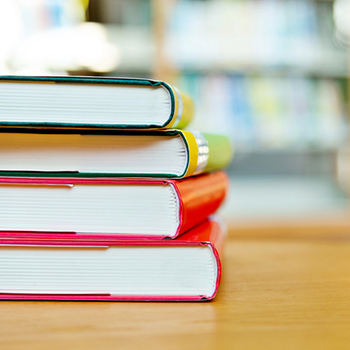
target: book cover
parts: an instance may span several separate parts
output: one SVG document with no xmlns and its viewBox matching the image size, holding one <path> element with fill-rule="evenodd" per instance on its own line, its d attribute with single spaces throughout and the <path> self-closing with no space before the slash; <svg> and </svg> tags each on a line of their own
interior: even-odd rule
<svg viewBox="0 0 350 350">
<path fill-rule="evenodd" d="M 204 301 L 214 298 L 219 286 L 221 274 L 221 257 L 225 231 L 218 221 L 207 220 L 174 240 L 107 240 L 101 241 L 85 240 L 75 241 L 64 239 L 53 240 L 0 238 L 0 299 L 11 300 L 69 300 L 92 301 Z M 113 254 L 112 259 L 108 258 L 108 254 Z"/>
<path fill-rule="evenodd" d="M 62 179 L 42 178 L 0 178 L 0 237 L 55 239 L 84 239 L 103 240 L 107 238 L 112 239 L 155 239 L 174 238 L 200 223 L 215 212 L 223 201 L 228 191 L 229 180 L 225 172 L 220 171 L 179 180 L 163 179 L 86 179 L 66 178 Z"/>
<path fill-rule="evenodd" d="M 103 129 L 139 129 L 184 128 L 192 119 L 194 112 L 193 102 L 191 98 L 175 87 L 162 81 L 134 78 L 92 77 L 54 76 L 0 76 L 0 98 L 7 102 L 0 106 L 0 127 L 43 128 L 52 128 Z M 158 119 L 154 116 L 163 111 L 162 115 Z M 148 114 L 144 114 L 148 110 Z"/>
<path fill-rule="evenodd" d="M 82 132 L 78 134 L 75 130 L 58 131 L 46 130 L 37 132 L 33 131 L 20 131 L 11 129 L 0 135 L 0 176 L 55 177 L 108 177 L 173 178 L 177 179 L 206 172 L 222 169 L 228 165 L 231 160 L 233 153 L 229 139 L 225 136 L 191 131 L 174 130 L 150 131 L 116 131 Z"/>
</svg>

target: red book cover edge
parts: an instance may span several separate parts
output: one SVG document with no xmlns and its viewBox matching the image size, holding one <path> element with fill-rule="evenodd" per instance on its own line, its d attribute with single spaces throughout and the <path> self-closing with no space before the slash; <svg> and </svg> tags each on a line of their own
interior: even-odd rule
<svg viewBox="0 0 350 350">
<path fill-rule="evenodd" d="M 170 237 L 175 238 L 200 223 L 215 212 L 220 206 L 227 194 L 229 181 L 225 171 L 219 171 L 213 173 L 205 174 L 187 178 L 180 180 L 172 180 L 164 179 L 160 180 L 148 179 L 92 179 L 88 178 L 84 179 L 56 178 L 32 178 L 0 177 L 0 184 L 29 185 L 52 185 L 73 186 L 76 184 L 99 184 L 104 185 L 117 184 L 162 184 L 166 185 L 171 184 L 178 195 L 179 213 L 179 226 L 174 236 Z M 0 237 L 47 238 L 55 239 L 65 237 L 69 239 L 92 239 L 96 240 L 113 239 L 155 239 L 153 235 L 143 235 L 103 234 L 88 234 L 72 232 L 38 232 L 37 231 L 0 231 Z M 158 239 L 169 238 L 165 235 L 161 236 L 160 235 L 155 238 Z"/>
</svg>

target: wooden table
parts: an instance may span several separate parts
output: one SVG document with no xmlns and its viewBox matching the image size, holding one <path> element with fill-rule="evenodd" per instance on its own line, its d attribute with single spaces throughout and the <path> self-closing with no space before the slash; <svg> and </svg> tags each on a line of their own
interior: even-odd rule
<svg viewBox="0 0 350 350">
<path fill-rule="evenodd" d="M 222 284 L 216 299 L 212 302 L 192 303 L 105 303 L 83 302 L 0 302 L 0 349 L 48 349 L 160 349 L 284 349 L 350 349 L 350 234 L 346 232 L 341 235 L 330 232 L 328 236 L 296 238 L 283 236 L 266 238 L 262 237 L 232 237 L 227 241 Z"/>
</svg>

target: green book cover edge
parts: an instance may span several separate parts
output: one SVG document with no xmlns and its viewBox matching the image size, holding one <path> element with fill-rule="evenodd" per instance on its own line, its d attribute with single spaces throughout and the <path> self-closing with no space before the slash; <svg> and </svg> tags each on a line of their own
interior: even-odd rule
<svg viewBox="0 0 350 350">
<path fill-rule="evenodd" d="M 139 85 L 155 87 L 161 85 L 165 87 L 170 94 L 171 104 L 171 109 L 169 117 L 165 123 L 161 125 L 152 124 L 144 125 L 113 124 L 98 124 L 70 123 L 34 122 L 36 123 L 20 122 L 0 122 L 0 126 L 9 127 L 40 127 L 47 128 L 51 127 L 60 128 L 87 128 L 110 129 L 157 129 L 166 127 L 173 119 L 175 111 L 175 97 L 172 88 L 167 83 L 148 79 L 130 78 L 125 78 L 101 77 L 97 78 L 91 77 L 54 76 L 4 76 L 0 76 L 0 81 L 15 81 L 19 82 L 23 81 L 30 82 L 44 82 L 61 83 L 90 84 L 88 83 L 97 84 L 109 84 L 132 85 Z"/>
</svg>

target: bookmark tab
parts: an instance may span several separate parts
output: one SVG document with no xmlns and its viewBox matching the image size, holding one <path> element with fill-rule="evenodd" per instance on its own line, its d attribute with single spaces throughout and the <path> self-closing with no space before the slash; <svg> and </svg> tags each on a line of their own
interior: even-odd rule
<svg viewBox="0 0 350 350">
<path fill-rule="evenodd" d="M 209 148 L 208 143 L 204 136 L 199 132 L 192 132 L 197 142 L 198 148 L 198 155 L 197 166 L 195 171 L 194 174 L 198 174 L 204 171 L 208 163 L 209 157 Z"/>
</svg>

